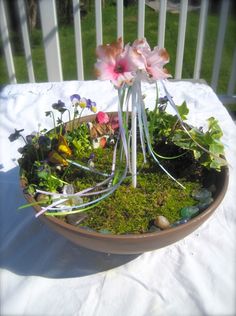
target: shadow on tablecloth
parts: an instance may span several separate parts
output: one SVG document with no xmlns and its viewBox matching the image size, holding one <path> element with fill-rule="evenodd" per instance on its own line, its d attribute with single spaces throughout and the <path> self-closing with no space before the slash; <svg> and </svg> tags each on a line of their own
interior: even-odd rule
<svg viewBox="0 0 236 316">
<path fill-rule="evenodd" d="M 19 185 L 18 178 L 19 168 L 14 168 L 7 172 L 0 172 L 0 229 L 1 233 L 0 250 L 0 268 L 8 270 L 16 274 L 30 276 L 39 276 L 51 278 L 64 278 L 85 276 L 105 271 L 120 266 L 133 260 L 140 255 L 120 255 L 100 253 L 77 246 L 51 230 L 37 219 L 35 219 L 33 210 L 29 208 L 27 209 L 17 210 L 18 206 L 26 204 Z"/>
</svg>

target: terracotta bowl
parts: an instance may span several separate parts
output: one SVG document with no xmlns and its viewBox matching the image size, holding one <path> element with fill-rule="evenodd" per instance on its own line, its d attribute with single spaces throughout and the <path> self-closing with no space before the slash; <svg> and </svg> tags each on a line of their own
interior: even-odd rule
<svg viewBox="0 0 236 316">
<path fill-rule="evenodd" d="M 38 218 L 58 233 L 76 244 L 93 250 L 107 253 L 122 254 L 136 254 L 154 250 L 160 248 L 164 247 L 176 242 L 193 232 L 209 218 L 215 211 L 223 199 L 227 190 L 229 177 L 228 168 L 224 167 L 220 173 L 218 173 L 215 182 L 216 190 L 214 194 L 214 200 L 211 205 L 197 216 L 188 221 L 187 223 L 161 231 L 148 233 L 138 234 L 116 235 L 98 233 L 74 226 L 63 221 L 55 217 L 42 215 Z M 36 202 L 29 194 L 23 194 L 29 203 Z M 35 205 L 34 208 L 35 212 L 39 212 L 41 210 L 40 206 Z M 24 190 L 25 186 L 24 181 L 20 180 L 21 186 Z M 90 116 L 89 119 L 93 118 L 95 116 Z"/>
</svg>

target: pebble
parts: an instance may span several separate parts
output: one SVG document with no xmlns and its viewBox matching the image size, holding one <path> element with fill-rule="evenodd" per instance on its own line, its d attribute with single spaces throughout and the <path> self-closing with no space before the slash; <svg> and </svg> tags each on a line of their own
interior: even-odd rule
<svg viewBox="0 0 236 316">
<path fill-rule="evenodd" d="M 89 232 L 96 232 L 94 230 L 87 226 L 82 226 L 78 227 L 81 228 Z"/>
<path fill-rule="evenodd" d="M 81 222 L 87 218 L 87 214 L 85 213 L 81 214 L 83 213 L 75 213 L 73 214 L 68 214 L 66 217 L 67 222 L 72 225 L 76 226 L 80 224 Z"/>
<path fill-rule="evenodd" d="M 197 206 L 186 206 L 188 207 L 183 207 L 180 211 L 181 216 L 184 218 L 190 218 L 197 214 L 199 211 L 199 207 Z"/>
<path fill-rule="evenodd" d="M 43 206 L 47 205 L 50 199 L 48 195 L 43 194 L 39 193 L 38 195 L 37 193 L 36 200 L 38 202 L 40 202 L 40 205 Z"/>
<path fill-rule="evenodd" d="M 198 207 L 201 211 L 205 209 L 213 202 L 213 198 L 209 197 L 209 198 L 203 201 L 202 201 L 197 205 Z"/>
<path fill-rule="evenodd" d="M 72 184 L 66 184 L 65 186 L 64 184 L 63 190 L 63 194 L 74 194 L 74 188 Z"/>
<path fill-rule="evenodd" d="M 208 190 L 213 193 L 216 192 L 216 188 L 215 184 L 213 184 L 209 186 Z"/>
<path fill-rule="evenodd" d="M 158 232 L 162 230 L 154 225 L 153 225 L 149 228 L 148 232 L 151 232 L 149 233 L 154 232 Z"/>
<path fill-rule="evenodd" d="M 99 233 L 106 234 L 112 234 L 111 231 L 110 231 L 107 229 L 101 229 L 100 228 Z"/>
<path fill-rule="evenodd" d="M 170 226 L 174 227 L 179 226 L 179 225 L 187 223 L 189 220 L 190 219 L 185 218 L 180 220 L 179 220 L 175 222 Z"/>
<path fill-rule="evenodd" d="M 88 161 L 88 167 L 90 168 L 94 168 L 95 164 L 94 163 L 90 158 Z"/>
<path fill-rule="evenodd" d="M 170 224 L 167 218 L 161 215 L 160 216 L 156 216 L 158 217 L 154 220 L 154 225 L 162 229 L 166 229 L 170 227 Z"/>
<path fill-rule="evenodd" d="M 192 196 L 195 200 L 202 201 L 203 201 L 211 197 L 212 195 L 212 193 L 208 190 L 204 188 L 199 190 L 194 190 L 191 195 L 192 195 Z"/>
</svg>

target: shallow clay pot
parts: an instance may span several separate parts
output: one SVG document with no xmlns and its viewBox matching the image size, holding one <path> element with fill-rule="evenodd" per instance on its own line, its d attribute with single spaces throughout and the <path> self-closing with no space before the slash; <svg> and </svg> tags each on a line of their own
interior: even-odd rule
<svg viewBox="0 0 236 316">
<path fill-rule="evenodd" d="M 135 254 L 153 250 L 164 247 L 176 242 L 193 232 L 211 216 L 217 208 L 223 199 L 227 190 L 229 177 L 228 168 L 224 167 L 220 173 L 218 173 L 215 181 L 216 191 L 214 194 L 214 201 L 207 209 L 203 211 L 197 216 L 188 221 L 187 223 L 161 231 L 148 233 L 120 235 L 104 234 L 92 231 L 90 231 L 74 226 L 63 221 L 58 218 L 50 216 L 42 215 L 38 218 L 58 233 L 76 244 L 90 249 L 106 253 L 125 254 Z M 23 194 L 29 203 L 36 202 L 29 194 Z M 96 116 L 91 116 L 82 119 L 85 121 L 90 121 Z M 33 209 L 37 212 L 41 210 L 40 206 L 36 205 Z M 25 185 L 23 180 L 20 180 L 21 186 L 23 189 Z"/>
</svg>

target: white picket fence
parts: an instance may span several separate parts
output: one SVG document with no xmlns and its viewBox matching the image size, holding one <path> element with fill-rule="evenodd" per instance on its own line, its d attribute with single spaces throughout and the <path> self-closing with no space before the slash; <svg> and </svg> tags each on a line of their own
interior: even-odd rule
<svg viewBox="0 0 236 316">
<path fill-rule="evenodd" d="M 48 81 L 63 81 L 61 57 L 58 32 L 57 14 L 56 9 L 55 0 L 39 0 L 39 5 L 44 47 Z M 231 0 L 222 0 L 220 15 L 218 35 L 215 52 L 211 83 L 212 88 L 216 91 L 218 83 L 227 22 Z M 0 24 L 3 47 L 10 84 L 17 82 L 6 16 L 7 16 L 5 0 L 0 0 Z M 183 62 L 185 43 L 186 26 L 188 10 L 188 0 L 181 0 L 180 5 L 180 9 L 175 69 L 174 79 L 182 79 Z M 196 52 L 193 78 L 188 78 L 196 80 L 200 79 L 205 32 L 208 14 L 209 0 L 202 0 L 201 2 Z M 78 80 L 84 80 L 83 47 L 81 29 L 80 8 L 81 0 L 73 0 L 73 10 L 75 37 L 77 76 Z M 24 0 L 17 0 L 18 9 L 26 62 L 28 73 L 29 82 L 35 82 L 34 70 L 33 66 L 27 21 L 25 4 Z M 228 84 L 227 90 L 221 100 L 226 103 L 236 103 L 236 95 L 234 95 L 236 80 L 236 45 L 232 62 L 231 73 Z M 157 34 L 157 42 L 160 47 L 164 47 L 166 22 L 167 0 L 160 0 L 159 18 Z M 95 0 L 96 22 L 96 45 L 103 44 L 102 0 Z M 138 38 L 145 37 L 145 0 L 138 0 Z M 124 9 L 123 0 L 117 0 L 117 37 L 123 37 L 123 25 Z"/>
</svg>

